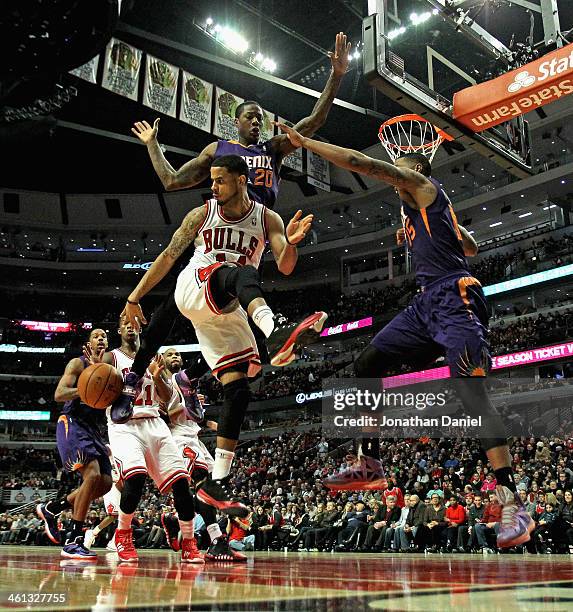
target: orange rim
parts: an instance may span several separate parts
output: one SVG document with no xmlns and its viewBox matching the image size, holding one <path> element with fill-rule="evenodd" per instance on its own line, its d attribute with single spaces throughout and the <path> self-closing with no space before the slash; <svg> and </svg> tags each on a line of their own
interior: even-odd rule
<svg viewBox="0 0 573 612">
<path fill-rule="evenodd" d="M 387 140 L 384 135 L 384 128 L 400 123 L 410 121 L 419 121 L 430 124 L 433 128 L 438 136 L 439 137 L 427 143 L 420 144 L 415 148 L 422 149 L 427 149 L 431 150 L 438 142 L 447 141 L 454 141 L 453 137 L 443 130 L 432 124 L 424 118 L 416 114 L 404 114 L 389 119 L 381 124 L 378 135 L 381 142 L 390 147 L 399 150 L 406 151 L 412 148 L 411 146 L 402 145 L 398 145 Z"/>
</svg>

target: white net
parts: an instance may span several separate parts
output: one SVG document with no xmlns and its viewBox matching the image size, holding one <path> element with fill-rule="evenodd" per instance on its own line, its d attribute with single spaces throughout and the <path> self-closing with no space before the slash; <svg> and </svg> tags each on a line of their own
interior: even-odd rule
<svg viewBox="0 0 573 612">
<path fill-rule="evenodd" d="M 382 124 L 378 135 L 381 142 L 392 161 L 407 153 L 420 153 L 426 156 L 431 162 L 444 139 L 448 138 L 446 134 L 423 118 L 412 115 L 403 115 L 392 119 Z"/>
</svg>

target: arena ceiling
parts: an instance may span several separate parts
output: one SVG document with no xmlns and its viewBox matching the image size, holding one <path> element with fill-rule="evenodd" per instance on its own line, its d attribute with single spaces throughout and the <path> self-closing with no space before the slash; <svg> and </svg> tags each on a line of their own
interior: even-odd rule
<svg viewBox="0 0 573 612">
<path fill-rule="evenodd" d="M 295 120 L 310 113 L 316 97 L 280 85 L 254 72 L 240 72 L 228 66 L 238 58 L 207 37 L 194 23 L 204 23 L 208 16 L 220 23 L 230 24 L 247 38 L 251 47 L 273 58 L 278 63 L 274 76 L 317 91 L 322 90 L 328 74 L 329 60 L 325 53 L 331 50 L 336 32 L 344 30 L 356 47 L 361 37 L 361 19 L 366 3 L 361 0 L 338 0 L 324 1 L 292 0 L 287 3 L 276 0 L 195 0 L 189 3 L 178 0 L 124 0 L 116 36 L 243 96 L 259 100 L 264 107 Z M 58 192 L 138 193 L 160 191 L 161 187 L 150 166 L 145 149 L 131 140 L 130 127 L 134 120 L 154 118 L 154 113 L 142 105 L 65 74 L 63 80 L 78 86 L 78 96 L 51 117 L 0 127 L 0 133 L 10 152 L 4 165 L 1 186 Z M 360 60 L 353 60 L 338 95 L 341 100 L 356 107 L 336 105 L 320 135 L 331 141 L 362 150 L 376 143 L 378 126 L 382 117 L 401 113 L 402 109 L 376 93 L 363 79 Z M 169 153 L 169 160 L 177 167 L 212 140 L 213 136 L 163 116 L 160 137 L 163 143 L 190 153 Z M 497 14 L 495 22 L 486 24 L 506 43 L 514 32 L 517 40 L 525 39 L 529 31 L 529 19 L 524 11 L 516 12 L 508 7 Z M 563 28 L 568 30 L 573 22 L 573 7 L 569 1 L 559 0 Z M 192 53 L 194 49 L 211 55 L 209 62 Z"/>
</svg>

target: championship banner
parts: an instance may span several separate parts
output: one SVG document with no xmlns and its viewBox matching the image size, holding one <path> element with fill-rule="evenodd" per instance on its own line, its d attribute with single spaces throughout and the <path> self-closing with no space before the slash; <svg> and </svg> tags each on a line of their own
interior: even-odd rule
<svg viewBox="0 0 573 612">
<path fill-rule="evenodd" d="M 307 176 L 308 183 L 325 191 L 330 192 L 330 175 L 329 162 L 310 150 L 307 150 Z"/>
<path fill-rule="evenodd" d="M 10 491 L 9 501 L 7 503 L 12 506 L 28 504 L 34 502 L 44 499 L 47 494 L 54 492 L 51 490 L 37 489 L 33 489 L 29 487 L 25 487 L 19 490 L 14 490 Z"/>
<path fill-rule="evenodd" d="M 274 135 L 274 123 L 275 117 L 274 113 L 272 113 L 263 109 L 263 121 L 260 130 L 260 142 L 265 142 L 271 139 Z"/>
<path fill-rule="evenodd" d="M 213 85 L 183 70 L 183 84 L 181 94 L 181 99 L 179 119 L 195 127 L 207 132 L 211 132 L 212 112 Z"/>
<path fill-rule="evenodd" d="M 461 123 L 477 133 L 548 104 L 566 95 L 573 93 L 573 43 L 564 47 L 550 53 L 537 60 L 494 79 L 462 90 L 456 93 L 453 100 L 453 117 Z"/>
<path fill-rule="evenodd" d="M 102 87 L 133 100 L 137 100 L 138 96 L 139 74 L 139 69 L 141 64 L 142 52 L 138 49 L 116 39 L 112 38 L 106 47 Z"/>
<path fill-rule="evenodd" d="M 176 118 L 177 87 L 179 72 L 180 69 L 151 55 L 147 54 L 144 88 L 143 104 L 157 111 Z"/>
<path fill-rule="evenodd" d="M 235 110 L 244 100 L 244 99 L 234 95 L 216 86 L 215 115 L 215 123 L 213 133 L 221 139 L 228 139 L 235 140 L 239 137 L 235 124 Z"/>
<path fill-rule="evenodd" d="M 295 151 L 284 158 L 282 164 L 303 174 L 303 149 L 302 147 L 295 150 Z M 278 117 L 278 122 L 292 127 L 293 123 L 284 118 Z"/>
<path fill-rule="evenodd" d="M 86 63 L 79 67 L 70 71 L 70 73 L 86 81 L 96 84 L 96 80 L 99 63 L 99 55 L 97 55 Z"/>
</svg>

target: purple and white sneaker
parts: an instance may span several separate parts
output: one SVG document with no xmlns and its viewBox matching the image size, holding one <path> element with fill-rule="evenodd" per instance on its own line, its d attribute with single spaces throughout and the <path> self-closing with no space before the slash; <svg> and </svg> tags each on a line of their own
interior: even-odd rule
<svg viewBox="0 0 573 612">
<path fill-rule="evenodd" d="M 113 422 L 117 424 L 122 424 L 128 421 L 131 417 L 133 413 L 133 408 L 134 402 L 141 389 L 143 378 L 134 372 L 130 371 L 125 376 L 123 388 L 121 393 L 111 407 L 110 415 Z"/>
<path fill-rule="evenodd" d="M 201 421 L 204 416 L 204 410 L 197 393 L 197 384 L 198 380 L 196 378 L 190 379 L 184 370 L 181 371 L 175 374 L 175 380 L 183 396 L 186 412 L 190 418 L 196 421 Z"/>
<path fill-rule="evenodd" d="M 69 559 L 75 559 L 89 561 L 97 561 L 97 555 L 92 551 L 86 548 L 84 545 L 82 537 L 70 542 L 66 542 L 61 552 L 61 557 Z"/>
<path fill-rule="evenodd" d="M 535 527 L 535 523 L 531 517 L 526 511 L 518 495 L 503 485 L 496 486 L 496 494 L 502 506 L 502 512 L 499 529 L 497 537 L 497 545 L 501 548 L 508 548 L 520 545 L 528 542 L 531 538 L 530 534 Z"/>
<path fill-rule="evenodd" d="M 55 544 L 61 544 L 60 533 L 58 527 L 57 515 L 54 514 L 47 509 L 48 504 L 37 504 L 36 511 L 37 515 L 44 523 L 44 528 L 46 535 L 51 542 Z"/>
</svg>

